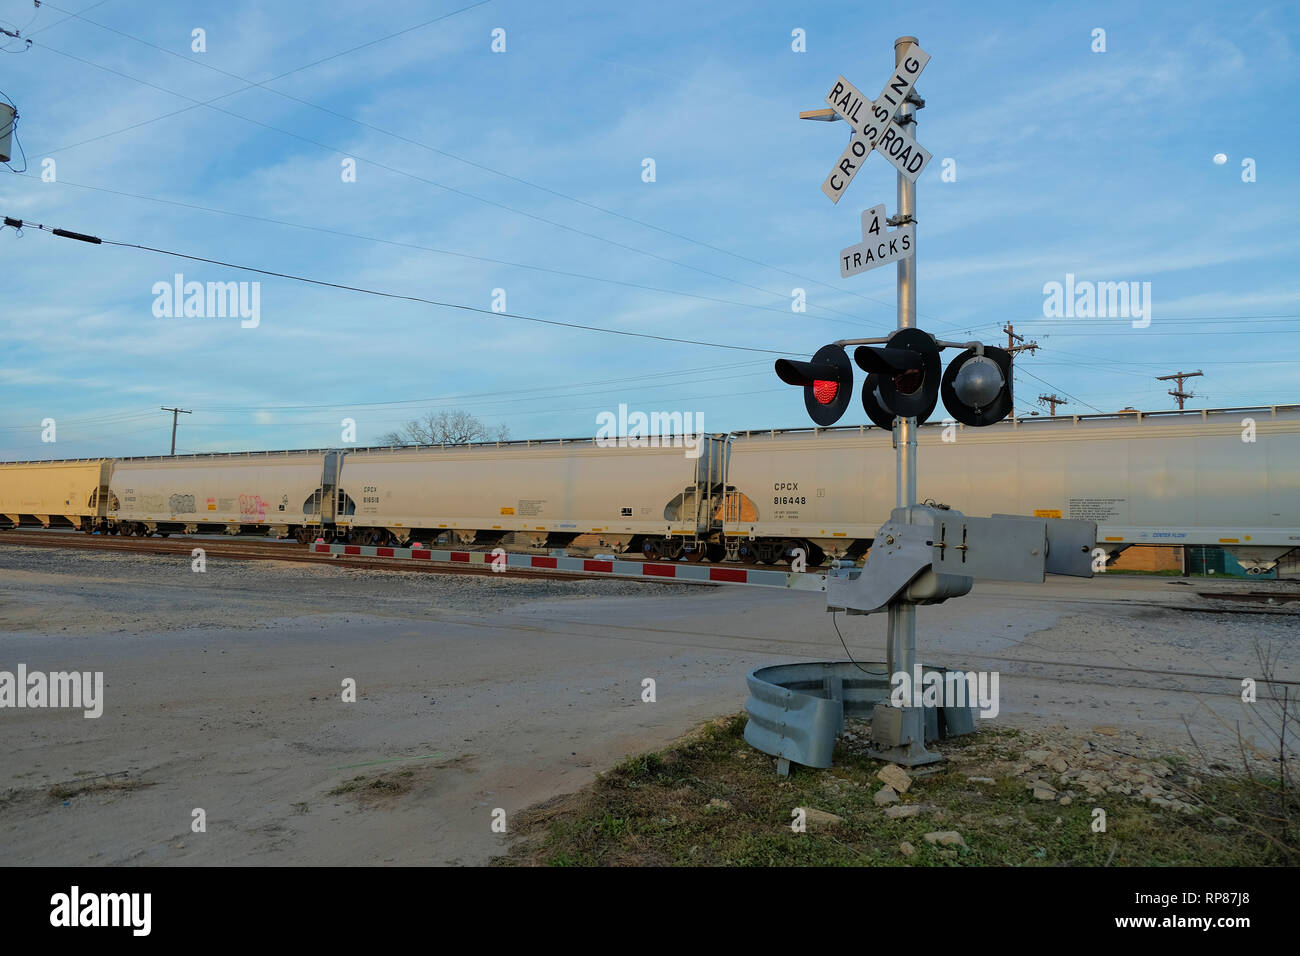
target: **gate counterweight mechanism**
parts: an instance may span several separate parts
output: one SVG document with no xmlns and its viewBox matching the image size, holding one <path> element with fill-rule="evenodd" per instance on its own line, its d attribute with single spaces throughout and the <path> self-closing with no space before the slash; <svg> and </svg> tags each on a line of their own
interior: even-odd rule
<svg viewBox="0 0 1300 956">
<path fill-rule="evenodd" d="M 853 129 L 850 143 L 821 189 L 837 203 L 869 152 L 878 150 L 897 168 L 898 215 L 883 221 L 895 231 L 882 230 L 883 203 L 862 213 L 863 243 L 841 251 L 841 275 L 847 278 L 893 262 L 897 268 L 897 330 L 888 337 L 838 341 L 820 348 L 810 361 L 779 359 L 774 366 L 780 380 L 803 388 L 807 412 L 818 427 L 833 425 L 848 409 L 853 373 L 845 348 L 856 345 L 852 362 L 867 373 L 860 397 L 865 413 L 875 425 L 892 431 L 897 457 L 896 506 L 875 537 L 863 568 L 835 568 L 826 577 L 827 610 L 855 615 L 885 612 L 888 617 L 886 660 L 881 672 L 849 662 L 822 662 L 759 668 L 749 674 L 747 742 L 778 759 L 778 771 L 787 774 L 790 762 L 826 768 L 846 715 L 871 713 L 871 755 L 909 767 L 943 759 L 926 742 L 974 730 L 971 703 L 918 706 L 892 702 L 893 675 L 919 672 L 916 650 L 916 605 L 937 603 L 969 593 L 976 579 L 1042 583 L 1047 573 L 1092 577 L 1096 524 L 1090 521 L 1005 515 L 970 517 L 941 505 L 916 503 L 917 427 L 929 418 L 940 399 L 954 421 L 976 428 L 1004 420 L 1013 407 L 1011 352 L 977 342 L 945 342 L 916 327 L 916 254 L 915 181 L 931 155 L 914 140 L 915 112 L 926 104 L 913 89 L 916 78 L 930 60 L 912 36 L 895 40 L 895 71 L 873 103 L 841 75 L 825 99 L 831 109 L 802 113 L 801 118 L 831 121 L 844 118 Z M 940 353 L 950 347 L 962 350 L 941 375 Z M 965 676 L 932 668 L 946 679 Z"/>
</svg>

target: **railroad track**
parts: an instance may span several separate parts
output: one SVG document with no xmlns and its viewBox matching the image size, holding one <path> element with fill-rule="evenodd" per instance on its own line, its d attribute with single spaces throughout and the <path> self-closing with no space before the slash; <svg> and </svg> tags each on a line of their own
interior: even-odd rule
<svg viewBox="0 0 1300 956">
<path fill-rule="evenodd" d="M 448 574 L 495 575 L 490 567 L 441 562 L 415 563 L 382 558 L 318 554 L 288 541 L 253 540 L 225 540 L 199 537 L 145 538 L 90 535 L 72 531 L 10 531 L 0 532 L 0 545 L 124 552 L 190 558 L 194 547 L 203 547 L 208 555 L 236 560 L 268 560 L 378 570 Z M 1054 676 L 1025 670 L 1015 676 L 1056 680 L 1062 683 L 1159 691 L 1195 696 L 1222 694 L 1217 682 L 1239 683 L 1241 676 L 1199 671 L 1172 670 L 971 653 L 964 657 L 1032 668 L 1050 667 L 1058 671 Z M 560 624 L 572 628 L 599 628 L 605 637 L 647 643 L 789 656 L 791 645 L 807 644 L 813 654 L 825 644 L 824 640 L 690 632 L 672 629 L 548 618 L 534 623 L 538 630 L 550 630 L 546 625 Z M 1194 605 L 1079 597 L 1058 598 L 1017 595 L 1015 601 L 1036 603 L 1063 602 L 1073 604 L 1155 608 L 1199 612 L 1225 613 L 1224 609 L 1205 608 Z M 510 576 L 549 580 L 609 580 L 609 575 L 550 570 L 511 568 Z M 1285 604 L 1294 601 L 1297 591 L 1276 593 L 1255 592 L 1238 599 L 1257 602 L 1270 596 Z M 1118 679 L 1122 676 L 1157 678 L 1183 685 L 1136 683 Z M 1233 596 L 1231 592 L 1202 592 L 1196 596 L 1215 599 Z M 1296 611 L 1279 609 L 1253 612 L 1299 617 Z M 1300 681 L 1274 678 L 1275 685 L 1300 686 Z M 458 621 L 459 625 L 495 628 L 495 624 Z M 1245 608 L 1230 608 L 1227 613 L 1250 614 Z M 1062 676 L 1061 671 L 1085 672 L 1075 677 Z M 1189 681 L 1201 681 L 1201 687 L 1187 687 Z"/>
<path fill-rule="evenodd" d="M 210 555 L 237 560 L 269 560 L 374 570 L 470 575 L 497 574 L 489 566 L 445 561 L 418 562 L 360 555 L 321 554 L 290 541 L 249 538 L 189 537 L 129 537 L 90 535 L 70 530 L 0 530 L 0 543 L 39 547 L 130 552 L 157 555 L 185 555 L 187 559 L 194 547 L 202 547 Z M 1068 597 L 1016 594 L 1016 603 L 1053 604 L 1063 601 L 1076 605 L 1139 607 L 1182 612 L 1242 616 L 1300 617 L 1300 588 L 1282 588 L 1269 592 L 1197 591 L 1189 593 L 1206 601 L 1224 601 L 1227 607 L 1188 602 L 1136 600 L 1114 595 L 1098 596 L 1073 595 Z M 609 580 L 609 574 L 512 566 L 508 573 L 513 577 L 550 580 Z M 619 579 L 646 583 L 673 583 L 673 578 L 648 579 L 621 575 Z M 639 560 L 639 556 L 624 556 L 619 560 Z M 693 581 L 688 583 L 713 587 L 718 585 Z"/>
<path fill-rule="evenodd" d="M 291 541 L 250 540 L 223 540 L 216 538 L 184 537 L 128 537 L 89 535 L 74 531 L 2 531 L 0 535 L 0 544 L 96 551 L 110 551 L 163 556 L 182 556 L 189 561 L 193 548 L 203 548 L 207 556 L 250 561 L 278 561 L 360 569 L 479 576 L 496 574 L 491 567 L 447 562 L 396 562 L 391 559 L 360 556 L 318 554 Z M 510 577 L 551 580 L 609 580 L 608 574 L 589 574 L 560 570 L 510 568 Z M 642 579 L 629 577 L 620 579 L 653 583 L 673 583 L 671 579 L 647 582 Z"/>
<path fill-rule="evenodd" d="M 969 660 L 991 661 L 1018 669 L 1002 671 L 1003 676 L 1099 687 L 1112 690 L 1120 688 L 1173 693 L 1195 697 L 1225 697 L 1239 699 L 1241 675 L 1187 670 L 1024 657 L 963 651 L 955 653 L 958 661 L 946 661 L 946 666 L 970 670 Z M 606 639 L 680 647 L 696 650 L 703 648 L 741 653 L 755 653 L 789 659 L 792 647 L 806 647 L 805 656 L 824 659 L 827 647 L 839 648 L 822 636 L 796 637 L 693 631 L 642 624 L 630 625 L 530 615 L 527 619 L 540 630 L 549 631 L 557 624 L 567 629 L 563 633 L 575 634 L 585 629 L 599 632 Z M 1267 683 L 1281 687 L 1300 687 L 1300 680 L 1275 676 Z M 869 661 L 878 651 L 858 649 L 853 655 Z M 493 623 L 457 621 L 460 626 L 491 628 Z M 1134 678 L 1156 678 L 1158 683 L 1142 680 L 1134 683 Z M 1056 673 L 1042 673 L 1040 668 L 1053 668 Z M 835 652 L 832 659 L 843 660 L 843 654 Z M 941 653 L 931 649 L 927 659 Z M 1033 643 L 1017 642 L 1033 648 Z"/>
</svg>

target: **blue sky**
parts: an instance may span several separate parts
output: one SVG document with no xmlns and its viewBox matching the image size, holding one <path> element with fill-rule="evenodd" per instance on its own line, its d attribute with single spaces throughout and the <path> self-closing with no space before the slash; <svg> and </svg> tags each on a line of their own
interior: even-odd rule
<svg viewBox="0 0 1300 956">
<path fill-rule="evenodd" d="M 490 310 L 496 288 L 512 314 L 805 356 L 835 338 L 886 334 L 895 326 L 893 267 L 841 280 L 838 251 L 860 240 L 860 211 L 881 201 L 895 211 L 895 169 L 873 155 L 837 207 L 818 188 L 848 139 L 845 124 L 799 122 L 798 111 L 817 108 L 841 72 L 873 97 L 890 74 L 894 37 L 914 34 L 932 58 L 916 87 L 926 100 L 915 135 L 935 156 L 918 181 L 919 325 L 948 337 L 1005 343 L 1005 321 L 1043 347 L 1017 359 L 1017 408 L 1028 412 L 1041 392 L 1069 395 L 1068 412 L 1174 407 L 1157 375 L 1201 368 L 1193 407 L 1300 402 L 1300 233 L 1297 229 L 1297 8 L 1294 4 L 914 3 L 883 17 L 858 3 L 570 3 L 473 2 L 151 4 L 138 0 L 57 0 L 34 11 L 29 0 L 0 0 L 0 24 L 33 38 L 0 51 L 0 90 L 18 106 L 27 174 L 0 169 L 0 212 L 14 218 L 236 264 Z M 172 424 L 160 405 L 183 406 L 178 452 L 336 446 L 349 416 L 363 445 L 424 411 L 459 407 L 519 438 L 594 435 L 601 410 L 700 412 L 708 431 L 807 425 L 799 393 L 775 379 L 769 354 L 582 331 L 314 286 L 122 247 L 86 245 L 31 228 L 0 231 L 0 459 L 166 453 Z M 1044 318 L 1044 285 L 1070 273 L 1079 281 L 1151 283 L 1152 320 Z M 260 281 L 260 324 L 244 329 L 237 318 L 154 316 L 155 282 Z M 57 443 L 40 441 L 44 418 L 56 419 Z M 856 399 L 840 424 L 867 422 Z M 806 290 L 807 312 L 791 311 L 793 289 Z M 193 29 L 206 30 L 206 52 L 191 52 Z M 493 29 L 505 29 L 505 53 L 491 51 Z M 806 31 L 806 53 L 791 50 L 794 29 Z M 1106 52 L 1092 52 L 1094 28 L 1105 29 Z M 642 181 L 643 159 L 655 160 L 655 182 Z M 42 182 L 43 160 L 53 159 L 56 182 Z M 1255 161 L 1256 182 L 1241 181 L 1246 158 Z M 356 182 L 342 181 L 347 158 L 356 160 Z"/>
</svg>

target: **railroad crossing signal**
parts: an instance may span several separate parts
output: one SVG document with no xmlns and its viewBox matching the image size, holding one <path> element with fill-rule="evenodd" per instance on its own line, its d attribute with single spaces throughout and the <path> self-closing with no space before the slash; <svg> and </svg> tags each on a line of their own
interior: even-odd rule
<svg viewBox="0 0 1300 956">
<path fill-rule="evenodd" d="M 779 378 L 788 384 L 803 387 L 806 408 L 814 423 L 824 427 L 835 423 L 843 414 L 851 400 L 853 373 L 846 352 L 839 345 L 827 345 L 818 350 L 810 362 L 783 359 L 775 361 L 775 369 Z"/>
<path fill-rule="evenodd" d="M 914 419 L 918 425 L 928 420 L 940 397 L 952 418 L 974 428 L 994 424 L 1010 414 L 1013 400 L 1010 352 L 994 346 L 940 341 L 914 326 L 896 330 L 888 338 L 837 342 L 821 347 L 811 361 L 777 360 L 774 367 L 781 381 L 804 388 L 805 407 L 815 424 L 824 428 L 835 423 L 848 408 L 854 377 L 844 346 L 857 343 L 853 361 L 867 374 L 860 397 L 869 420 L 882 429 L 892 429 L 895 418 Z M 940 350 L 953 347 L 964 349 L 940 376 Z"/>
<path fill-rule="evenodd" d="M 841 252 L 841 276 L 846 277 L 892 261 L 897 265 L 898 328 L 890 337 L 842 340 L 820 348 L 811 362 L 778 360 L 775 367 L 781 380 L 804 388 L 806 406 L 816 425 L 834 424 L 846 409 L 853 374 L 844 347 L 855 344 L 854 362 L 868 373 L 862 392 L 863 407 L 875 425 L 893 430 L 897 452 L 896 507 L 877 535 L 862 572 L 842 568 L 826 577 L 827 609 L 858 613 L 887 612 L 886 664 L 888 672 L 910 674 L 916 664 L 916 604 L 936 603 L 968 593 L 977 577 L 1019 581 L 1042 581 L 1052 555 L 1052 572 L 1091 576 L 1095 523 L 1015 516 L 970 519 L 956 511 L 917 503 L 917 427 L 931 415 L 939 395 L 954 420 L 979 428 L 1003 419 L 1012 410 L 1012 352 L 1037 346 L 1018 344 L 1009 324 L 1007 350 L 974 342 L 944 342 L 916 327 L 915 180 L 931 156 L 902 128 L 914 122 L 914 109 L 925 104 L 913 91 L 914 82 L 930 58 L 910 35 L 894 40 L 895 72 L 876 101 L 870 103 L 842 75 L 826 99 L 831 109 L 802 113 L 800 118 L 848 121 L 855 131 L 847 148 L 821 188 L 836 203 L 873 147 L 898 168 L 898 215 L 887 223 L 901 227 L 893 234 L 881 231 L 882 204 L 863 212 L 863 244 Z M 812 694 L 802 694 L 802 676 L 764 690 L 756 672 L 750 676 L 750 720 L 744 736 L 753 746 L 779 757 L 778 771 L 791 760 L 824 767 L 848 706 L 847 698 L 825 712 Z M 924 706 L 895 706 L 882 700 L 872 710 L 872 755 L 909 767 L 942 759 L 924 746 L 934 738 Z M 941 377 L 939 352 L 946 347 L 962 350 Z M 838 665 L 817 664 L 818 683 Z M 970 729 L 970 715 L 958 717 L 956 726 Z"/>
<path fill-rule="evenodd" d="M 855 350 L 854 359 L 858 366 L 869 373 L 862 392 L 862 403 L 869 418 L 880 427 L 891 430 L 894 417 L 916 418 L 918 424 L 924 423 L 934 409 L 940 388 L 939 361 L 939 348 L 929 334 L 915 328 L 903 328 L 892 334 L 885 347 L 860 346 Z"/>
<path fill-rule="evenodd" d="M 992 346 L 983 346 L 982 349 L 969 348 L 960 354 L 949 366 L 941 381 L 940 391 L 945 407 L 955 420 L 969 426 L 981 427 L 993 424 L 1005 418 L 1012 411 L 1013 391 L 1011 366 L 1012 358 L 1008 351 Z"/>
<path fill-rule="evenodd" d="M 842 279 L 862 273 L 913 255 L 915 251 L 915 225 L 908 223 L 891 230 L 886 230 L 885 205 L 879 204 L 862 212 L 862 243 L 843 249 L 840 254 L 840 268 Z"/>
<path fill-rule="evenodd" d="M 914 183 L 930 160 L 931 154 L 894 120 L 894 114 L 912 94 L 915 81 L 931 57 L 912 42 L 899 58 L 894 72 L 875 101 L 868 101 L 859 89 L 841 75 L 824 100 L 832 108 L 829 116 L 822 111 L 800 114 L 805 118 L 827 119 L 842 118 L 854 129 L 850 141 L 820 188 L 836 204 L 873 148 L 879 151 L 909 182 Z"/>
</svg>

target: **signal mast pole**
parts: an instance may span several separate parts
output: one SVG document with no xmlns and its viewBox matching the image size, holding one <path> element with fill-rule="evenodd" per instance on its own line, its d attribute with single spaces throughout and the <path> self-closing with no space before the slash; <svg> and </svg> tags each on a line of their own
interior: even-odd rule
<svg viewBox="0 0 1300 956">
<path fill-rule="evenodd" d="M 897 600 L 888 607 L 887 665 L 891 675 L 900 672 L 912 674 L 916 656 L 916 605 Z M 896 417 L 894 440 L 897 458 L 896 477 L 896 507 L 909 508 L 916 504 L 917 476 L 917 423 L 914 417 Z M 897 329 L 916 327 L 916 253 L 896 263 L 897 311 Z M 899 172 L 897 176 L 897 213 L 889 225 L 900 226 L 915 223 L 916 185 Z M 916 122 L 916 95 L 910 92 L 897 115 L 897 123 L 910 133 Z M 901 65 L 905 51 L 920 40 L 911 36 L 901 36 L 894 41 L 895 65 Z"/>
<path fill-rule="evenodd" d="M 778 358 L 773 368 L 781 382 L 802 388 L 805 407 L 814 424 L 827 428 L 840 418 L 849 404 L 855 363 L 869 375 L 860 396 L 871 423 L 892 430 L 896 459 L 896 506 L 878 532 L 861 573 L 830 573 L 825 580 L 828 610 L 862 614 L 887 612 L 889 700 L 873 699 L 871 755 L 906 767 L 943 759 L 925 747 L 927 740 L 974 729 L 969 709 L 956 702 L 937 704 L 926 699 L 934 677 L 918 674 L 915 604 L 940 602 L 968 593 L 976 578 L 1040 583 L 1048 572 L 1091 577 L 1095 522 L 1013 516 L 970 518 L 947 507 L 917 504 L 917 426 L 929 418 L 940 396 L 954 420 L 971 427 L 991 426 L 1012 412 L 1012 353 L 997 346 L 942 340 L 917 327 L 915 181 L 932 156 L 907 130 L 926 103 L 915 91 L 915 81 L 930 59 L 913 36 L 895 40 L 895 71 L 873 102 L 841 74 L 824 100 L 832 108 L 800 112 L 803 120 L 846 120 L 855 132 L 820 189 L 835 204 L 870 151 L 879 150 L 898 170 L 896 216 L 886 221 L 893 231 L 880 229 L 886 206 L 880 202 L 861 212 L 862 242 L 840 251 L 841 278 L 896 263 L 897 329 L 887 338 L 842 339 L 818 349 L 811 361 Z M 746 729 L 746 741 L 782 760 L 825 766 L 836 729 L 835 710 L 808 736 L 791 721 L 791 682 L 776 680 L 786 691 L 777 712 L 768 712 L 765 696 L 748 708 L 753 718 Z M 938 353 L 947 347 L 963 350 L 941 375 Z M 829 672 L 847 673 L 845 665 L 836 663 Z M 850 709 L 847 697 L 841 703 L 840 716 Z M 749 680 L 757 699 L 756 671 Z M 852 364 L 845 348 L 855 345 Z M 1049 568 L 1048 550 L 1057 541 Z"/>
</svg>

